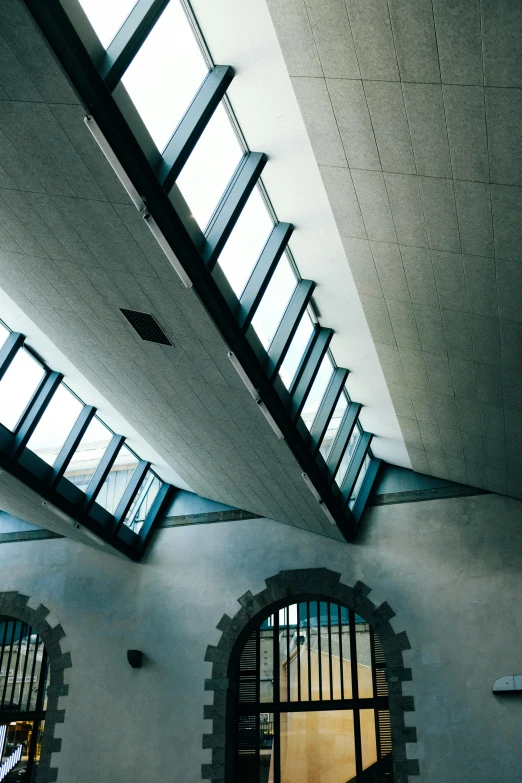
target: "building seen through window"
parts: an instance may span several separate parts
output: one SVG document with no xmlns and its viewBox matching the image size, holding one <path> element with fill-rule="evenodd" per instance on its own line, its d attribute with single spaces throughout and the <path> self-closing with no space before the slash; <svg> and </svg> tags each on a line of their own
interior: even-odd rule
<svg viewBox="0 0 522 783">
<path fill-rule="evenodd" d="M 312 600 L 289 605 L 267 618 L 251 635 L 240 654 L 236 674 L 238 684 L 237 701 L 234 780 L 238 783 L 392 783 L 391 733 L 384 656 L 380 640 L 363 618 L 335 603 Z"/>
<path fill-rule="evenodd" d="M 43 642 L 30 626 L 25 623 L 12 618 L 0 616 L 0 781 L 11 783 L 29 783 L 35 780 L 40 757 L 45 720 L 46 694 L 50 677 L 47 655 Z"/>
</svg>

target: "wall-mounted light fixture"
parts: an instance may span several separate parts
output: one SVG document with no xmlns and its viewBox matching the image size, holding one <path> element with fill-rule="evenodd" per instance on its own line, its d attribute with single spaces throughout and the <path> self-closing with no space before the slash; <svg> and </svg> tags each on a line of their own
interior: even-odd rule
<svg viewBox="0 0 522 783">
<path fill-rule="evenodd" d="M 127 659 L 129 663 L 132 668 L 141 668 L 143 661 L 143 652 L 139 650 L 133 650 L 127 650 Z"/>
</svg>

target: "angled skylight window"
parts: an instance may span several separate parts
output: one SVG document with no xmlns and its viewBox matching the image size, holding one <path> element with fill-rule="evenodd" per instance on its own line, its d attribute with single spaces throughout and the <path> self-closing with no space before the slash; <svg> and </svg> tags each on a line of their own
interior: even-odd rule
<svg viewBox="0 0 522 783">
<path fill-rule="evenodd" d="M 283 255 L 275 271 L 252 321 L 253 326 L 264 348 L 267 349 L 272 341 L 297 284 L 296 276 L 287 257 Z"/>
<path fill-rule="evenodd" d="M 315 379 L 310 391 L 306 399 L 304 407 L 301 416 L 308 430 L 310 430 L 332 376 L 333 372 L 333 365 L 328 355 L 325 355 L 322 361 Z"/>
<path fill-rule="evenodd" d="M 345 451 L 335 477 L 335 482 L 340 488 L 342 484 L 348 469 L 355 449 L 361 437 L 361 432 L 359 426 L 355 426 Z"/>
<path fill-rule="evenodd" d="M 363 482 L 371 462 L 372 461 L 368 453 L 365 458 L 357 479 L 356 483 L 349 500 L 349 508 L 353 510 Z"/>
<path fill-rule="evenodd" d="M 79 0 L 82 7 L 104 48 L 107 49 L 113 39 L 136 4 L 136 0 Z"/>
<path fill-rule="evenodd" d="M 305 312 L 302 318 L 280 369 L 279 374 L 286 388 L 289 389 L 295 376 L 302 358 L 307 348 L 314 331 L 314 326 L 309 314 Z"/>
<path fill-rule="evenodd" d="M 194 97 L 207 73 L 208 69 L 189 22 L 179 0 L 171 0 L 163 12 L 122 78 L 124 85 L 158 149 L 163 151 Z"/>
<path fill-rule="evenodd" d="M 125 525 L 137 533 L 139 532 L 151 507 L 162 484 L 160 480 L 151 469 L 147 473 L 138 493 L 124 521 Z"/>
<path fill-rule="evenodd" d="M 200 228 L 204 230 L 230 181 L 243 156 L 244 152 L 224 106 L 220 103 L 202 134 L 177 180 L 177 184 Z"/>
<path fill-rule="evenodd" d="M 347 397 L 344 391 L 343 391 L 340 396 L 336 406 L 328 424 L 327 431 L 320 445 L 320 452 L 325 460 L 326 460 L 334 441 L 341 422 L 348 405 Z"/>
<path fill-rule="evenodd" d="M 68 479 L 82 490 L 86 490 L 112 438 L 113 433 L 95 416 L 88 427 L 64 474 Z"/>
<path fill-rule="evenodd" d="M 83 403 L 62 383 L 55 392 L 27 445 L 34 452 L 49 465 L 53 465 L 72 428 L 83 408 Z"/>
<path fill-rule="evenodd" d="M 251 194 L 219 258 L 218 262 L 238 299 L 242 293 L 273 227 L 273 221 L 269 214 L 259 190 L 255 188 Z"/>
<path fill-rule="evenodd" d="M 45 376 L 45 371 L 42 366 L 24 347 L 17 352 L 0 383 L 0 422 L 13 432 L 22 415 Z"/>
<path fill-rule="evenodd" d="M 10 333 L 8 329 L 1 323 L 0 324 L 0 349 L 2 348 L 6 340 Z"/>
<path fill-rule="evenodd" d="M 115 512 L 118 505 L 131 478 L 138 463 L 137 457 L 125 444 L 120 450 L 112 467 L 96 498 L 96 503 L 102 506 L 111 513 Z"/>
</svg>

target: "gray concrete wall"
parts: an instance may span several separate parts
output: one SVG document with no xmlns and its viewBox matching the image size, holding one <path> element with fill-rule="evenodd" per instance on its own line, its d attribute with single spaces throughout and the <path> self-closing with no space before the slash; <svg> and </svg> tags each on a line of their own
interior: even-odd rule
<svg viewBox="0 0 522 783">
<path fill-rule="evenodd" d="M 413 683 L 405 683 L 405 692 L 415 696 L 416 712 L 406 714 L 407 724 L 417 726 L 419 744 L 410 747 L 421 763 L 421 781 L 428 783 L 514 783 L 519 780 L 522 757 L 520 738 L 522 700 L 493 697 L 491 683 L 501 675 L 522 672 L 521 568 L 522 564 L 522 502 L 493 494 L 371 508 L 359 543 L 349 546 L 266 519 L 164 529 L 158 533 L 146 562 L 138 565 L 65 539 L 0 546 L 0 590 L 18 590 L 51 608 L 54 622 L 61 622 L 65 631 L 64 648 L 71 651 L 73 667 L 64 673 L 71 690 L 65 699 L 66 721 L 55 733 L 63 738 L 62 750 L 52 761 L 59 766 L 59 783 L 169 782 L 194 783 L 200 780 L 200 764 L 209 760 L 209 752 L 201 750 L 201 735 L 212 727 L 202 719 L 203 703 L 210 703 L 211 694 L 203 691 L 203 680 L 210 675 L 210 664 L 203 662 L 206 646 L 217 642 L 220 633 L 214 628 L 223 613 L 236 613 L 236 599 L 249 589 L 255 593 L 264 588 L 264 579 L 284 569 L 326 566 L 341 572 L 344 583 L 353 584 L 359 578 L 374 589 L 370 596 L 377 604 L 386 599 L 395 611 L 394 629 L 407 631 L 413 649 L 404 654 L 405 665 L 413 668 Z M 143 670 L 132 670 L 125 659 L 128 648 L 142 649 L 148 658 Z"/>
</svg>

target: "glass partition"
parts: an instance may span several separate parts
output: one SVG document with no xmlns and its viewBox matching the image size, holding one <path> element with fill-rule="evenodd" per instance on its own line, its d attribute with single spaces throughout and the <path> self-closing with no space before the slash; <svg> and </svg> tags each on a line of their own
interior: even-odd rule
<svg viewBox="0 0 522 783">
<path fill-rule="evenodd" d="M 178 186 L 200 228 L 204 230 L 223 195 L 244 154 L 244 151 L 223 104 L 220 104 L 207 125 L 184 167 L 177 179 Z"/>
<path fill-rule="evenodd" d="M 171 0 L 168 4 L 122 78 L 123 83 L 158 149 L 163 151 L 193 99 L 208 71 L 206 64 L 189 22 L 179 0 Z"/>
<path fill-rule="evenodd" d="M 0 423 L 12 431 L 14 431 L 28 405 L 47 374 L 44 368 L 25 348 L 21 348 L 17 352 L 3 377 L 0 381 Z"/>
<path fill-rule="evenodd" d="M 104 48 L 107 48 L 136 4 L 136 0 L 105 0 L 79 0 L 82 7 Z"/>
<path fill-rule="evenodd" d="M 53 465 L 59 453 L 83 408 L 83 403 L 62 383 L 55 392 L 27 445 L 34 452 L 49 465 Z"/>
</svg>

